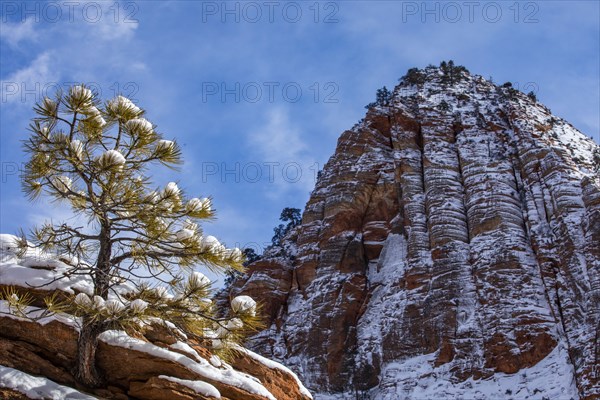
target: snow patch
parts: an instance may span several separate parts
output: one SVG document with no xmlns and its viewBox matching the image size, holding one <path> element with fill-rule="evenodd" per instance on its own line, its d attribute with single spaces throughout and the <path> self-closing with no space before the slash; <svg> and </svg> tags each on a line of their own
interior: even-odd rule
<svg viewBox="0 0 600 400">
<path fill-rule="evenodd" d="M 197 360 L 201 358 L 200 357 L 196 350 L 191 347 L 191 346 L 184 342 L 179 341 L 168 346 L 170 347 L 170 348 L 181 351 L 189 355 L 195 359 Z"/>
<path fill-rule="evenodd" d="M 33 376 L 18 370 L 0 365 L 0 387 L 12 389 L 25 395 L 30 399 L 57 400 L 97 400 L 97 398 L 82 393 L 72 388 L 60 385 L 46 378 Z"/>
<path fill-rule="evenodd" d="M 221 395 L 217 388 L 214 387 L 214 386 L 202 381 L 197 381 L 187 380 L 161 375 L 159 375 L 159 378 L 174 382 L 189 388 L 193 390 L 197 393 L 204 396 L 217 398 L 220 399 Z"/>
</svg>

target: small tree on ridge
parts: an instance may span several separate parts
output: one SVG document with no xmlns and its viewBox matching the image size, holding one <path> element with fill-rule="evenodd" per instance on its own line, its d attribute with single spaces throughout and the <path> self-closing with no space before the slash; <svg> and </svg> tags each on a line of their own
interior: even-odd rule
<svg viewBox="0 0 600 400">
<path fill-rule="evenodd" d="M 217 343 L 239 339 L 241 333 L 259 326 L 253 303 L 247 299 L 237 300 L 227 318 L 218 318 L 208 297 L 211 282 L 202 274 L 193 270 L 196 265 L 203 265 L 214 271 L 242 270 L 243 256 L 239 249 L 227 249 L 214 237 L 204 235 L 198 223 L 214 216 L 209 198 L 187 198 L 177 184 L 172 182 L 161 188 L 152 186 L 148 171 L 151 164 L 174 168 L 182 162 L 180 149 L 175 141 L 165 140 L 153 124 L 143 118 L 145 111 L 121 95 L 101 105 L 97 95 L 84 86 L 74 86 L 64 95 L 59 92 L 55 100 L 46 98 L 34 108 L 37 114 L 30 127 L 31 133 L 24 145 L 29 158 L 23 177 L 23 189 L 32 200 L 44 194 L 71 207 L 73 213 L 90 221 L 87 229 L 65 223 L 54 225 L 48 223 L 34 230 L 31 240 L 36 247 L 70 256 L 74 260 L 64 275 L 85 275 L 93 285 L 93 294 L 80 293 L 65 302 L 46 301 L 50 312 L 65 312 L 81 319 L 75 377 L 86 386 L 93 387 L 102 385 L 102 377 L 94 363 L 99 334 L 110 329 L 139 329 L 139 321 L 150 317 L 168 320 L 190 335 Z"/>
</svg>

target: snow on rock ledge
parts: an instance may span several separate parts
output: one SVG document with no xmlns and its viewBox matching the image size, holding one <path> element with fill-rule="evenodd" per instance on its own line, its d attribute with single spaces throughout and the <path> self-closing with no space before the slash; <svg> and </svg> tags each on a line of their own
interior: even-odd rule
<svg viewBox="0 0 600 400">
<path fill-rule="evenodd" d="M 96 400 L 97 398 L 82 393 L 70 387 L 60 385 L 46 378 L 33 376 L 18 370 L 0 365 L 0 388 L 11 389 L 17 392 L 25 395 L 30 399 L 53 400 Z"/>
<path fill-rule="evenodd" d="M 175 400 L 226 398 L 240 400 L 309 400 L 311 396 L 294 374 L 284 367 L 255 362 L 253 358 L 241 352 L 228 364 L 211 354 L 202 343 L 186 337 L 183 333 L 174 333 L 165 327 L 169 321 L 150 321 L 145 337 L 134 338 L 121 331 L 107 331 L 101 335 L 97 356 L 98 367 L 106 377 L 107 388 L 88 390 L 90 395 L 83 394 L 79 397 L 74 397 L 78 392 L 70 388 L 76 384 L 71 372 L 75 364 L 78 321 L 57 315 L 43 318 L 35 322 L 11 314 L 7 301 L 0 303 L 0 367 L 13 369 L 8 376 L 20 376 L 19 381 L 29 386 L 15 387 L 14 380 L 10 381 L 0 372 L 0 397 L 14 395 L 14 391 L 33 397 L 30 387 L 44 386 L 61 394 L 30 398 L 83 399 L 102 398 L 158 400 L 166 399 Z M 53 265 L 54 269 L 41 269 L 22 265 L 24 258 L 12 253 L 13 236 L 2 234 L 0 243 L 4 257 L 0 263 L 0 288 L 14 285 L 21 291 L 31 292 L 35 302 L 26 311 L 33 316 L 41 312 L 42 298 L 57 290 L 68 293 L 87 292 L 90 286 L 84 279 L 73 281 L 59 281 L 51 286 L 32 290 L 27 284 L 49 282 L 62 264 L 49 258 L 35 258 L 46 265 Z"/>
<path fill-rule="evenodd" d="M 179 353 L 160 347 L 148 342 L 128 336 L 125 332 L 119 331 L 106 331 L 100 335 L 99 339 L 104 342 L 112 346 L 120 347 L 146 353 L 152 356 L 177 363 L 210 382 L 215 382 L 235 387 L 247 392 L 261 396 L 270 400 L 276 400 L 273 396 L 257 379 L 229 368 L 220 369 L 213 366 L 206 360 L 202 358 L 197 361 Z"/>
</svg>

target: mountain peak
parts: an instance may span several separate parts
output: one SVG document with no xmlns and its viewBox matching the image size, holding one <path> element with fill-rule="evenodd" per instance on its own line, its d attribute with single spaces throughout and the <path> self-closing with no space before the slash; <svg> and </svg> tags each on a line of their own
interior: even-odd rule
<svg viewBox="0 0 600 400">
<path fill-rule="evenodd" d="M 355 394 L 374 399 L 425 397 L 438 398 L 506 397 L 505 387 L 527 396 L 589 398 L 600 395 L 598 377 L 594 371 L 600 346 L 600 247 L 600 147 L 567 122 L 555 116 L 532 96 L 519 92 L 509 84 L 497 85 L 448 62 L 437 67 L 410 70 L 392 91 L 380 89 L 362 121 L 341 135 L 334 155 L 328 161 L 305 208 L 302 224 L 284 240 L 283 249 L 293 249 L 294 257 L 283 252 L 250 265 L 248 274 L 233 285 L 232 294 L 266 295 L 267 312 L 271 326 L 253 339 L 254 350 L 292 365 L 319 398 L 344 398 Z M 519 379 L 520 374 L 532 375 L 533 379 Z"/>
<path fill-rule="evenodd" d="M 479 127 L 485 130 L 490 122 L 498 126 L 504 125 L 508 128 L 505 133 L 513 140 L 519 139 L 510 120 L 513 116 L 517 121 L 526 121 L 531 129 L 531 134 L 543 140 L 543 145 L 569 152 L 572 157 L 587 174 L 598 173 L 600 162 L 600 150 L 592 138 L 583 134 L 567 121 L 552 114 L 550 109 L 538 101 L 536 94 L 532 91 L 526 94 L 517 89 L 512 83 L 496 84 L 480 75 L 472 75 L 464 66 L 455 66 L 450 62 L 444 62 L 438 67 L 431 65 L 423 69 L 411 68 L 392 91 L 383 88 L 378 90 L 376 101 L 367 105 L 367 117 L 353 128 L 360 130 L 368 120 L 377 119 L 377 115 L 394 115 L 401 113 L 417 120 L 421 118 L 434 115 L 438 118 L 452 119 L 454 128 L 460 130 Z"/>
</svg>

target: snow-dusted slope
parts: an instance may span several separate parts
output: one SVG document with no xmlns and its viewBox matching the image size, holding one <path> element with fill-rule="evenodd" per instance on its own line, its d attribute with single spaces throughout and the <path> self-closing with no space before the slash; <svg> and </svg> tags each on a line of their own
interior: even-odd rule
<svg viewBox="0 0 600 400">
<path fill-rule="evenodd" d="M 383 400 L 401 400 L 430 399 L 457 400 L 466 398 L 470 400 L 500 400 L 523 399 L 533 400 L 556 399 L 575 399 L 579 398 L 573 375 L 573 370 L 564 347 L 560 344 L 545 358 L 533 367 L 525 368 L 514 374 L 498 373 L 487 379 L 475 379 L 471 377 L 464 381 L 455 382 L 449 369 L 443 366 L 434 369 L 435 358 L 434 354 L 421 355 L 399 362 L 386 364 L 381 374 L 381 381 L 377 389 L 372 391 L 371 397 Z M 355 392 L 335 395 L 320 395 L 318 399 L 325 400 L 355 399 Z"/>
<path fill-rule="evenodd" d="M 273 325 L 255 338 L 254 350 L 292 365 L 318 397 L 390 399 L 405 398 L 595 398 L 600 395 L 598 364 L 600 360 L 600 150 L 594 142 L 538 102 L 506 85 L 500 86 L 459 70 L 450 80 L 440 68 L 426 68 L 416 80 L 407 79 L 394 90 L 390 103 L 369 109 L 366 118 L 340 137 L 337 149 L 325 167 L 304 212 L 302 225 L 284 241 L 285 251 L 275 252 L 251 266 L 249 275 L 235 284 L 233 293 L 272 293 L 267 308 Z"/>
</svg>

